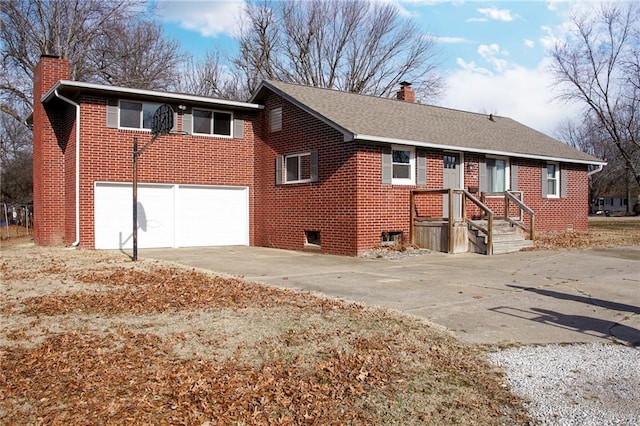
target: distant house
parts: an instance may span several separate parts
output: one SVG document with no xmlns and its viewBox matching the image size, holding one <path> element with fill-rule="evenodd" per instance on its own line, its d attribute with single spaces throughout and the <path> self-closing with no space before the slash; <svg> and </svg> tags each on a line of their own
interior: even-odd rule
<svg viewBox="0 0 640 426">
<path fill-rule="evenodd" d="M 131 248 L 132 222 L 132 146 L 135 138 L 141 147 L 152 140 L 150 119 L 159 105 L 168 103 L 174 112 L 174 129 L 154 142 L 138 159 L 139 201 L 139 247 L 176 247 L 230 245 L 253 245 L 299 250 L 307 249 L 352 256 L 382 244 L 416 242 L 419 224 L 452 224 L 446 239 L 453 241 L 453 221 L 468 239 L 471 231 L 486 230 L 488 218 L 507 219 L 512 227 L 522 222 L 527 233 L 533 233 L 523 216 L 535 217 L 535 231 L 587 230 L 589 166 L 601 166 L 605 163 L 505 117 L 490 116 L 413 103 L 414 96 L 409 84 L 404 84 L 393 100 L 265 80 L 249 102 L 238 102 L 191 95 L 108 86 L 66 80 L 70 75 L 67 61 L 43 55 L 34 73 L 34 183 L 35 241 L 42 245 L 61 244 L 108 249 Z"/>
<path fill-rule="evenodd" d="M 604 196 L 592 199 L 590 208 L 592 214 L 603 215 L 623 215 L 628 213 L 633 214 L 640 214 L 640 212 L 636 212 L 636 210 L 640 210 L 640 191 L 637 184 L 631 182 L 628 195 L 624 191 L 610 192 Z"/>
</svg>

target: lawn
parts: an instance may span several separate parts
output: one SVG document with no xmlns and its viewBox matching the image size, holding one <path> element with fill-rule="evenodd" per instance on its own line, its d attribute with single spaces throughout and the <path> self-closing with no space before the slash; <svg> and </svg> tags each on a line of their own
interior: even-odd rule
<svg viewBox="0 0 640 426">
<path fill-rule="evenodd" d="M 572 231 L 541 233 L 536 234 L 535 249 L 605 248 L 636 245 L 640 245 L 640 216 L 632 216 L 628 217 L 589 217 L 589 232 L 584 232 Z"/>
<path fill-rule="evenodd" d="M 406 315 L 229 278 L 220 277 L 165 262 L 146 260 L 133 264 L 126 255 L 89 250 L 37 247 L 27 244 L 3 244 L 1 261 L 2 289 L 0 304 L 0 424 L 355 424 L 526 424 L 528 419 L 520 401 L 505 387 L 502 374 L 488 363 L 482 349 L 465 345 L 437 326 Z"/>
<path fill-rule="evenodd" d="M 321 424 L 434 424 L 527 424 L 529 420 L 520 400 L 508 391 L 501 373 L 487 362 L 483 349 L 461 343 L 440 327 L 399 313 L 213 275 L 167 262 L 148 260 L 132 263 L 127 255 L 109 252 L 36 247 L 26 237 L 3 240 L 0 262 L 0 424 Z M 539 235 L 536 249 L 557 249 L 640 245 L 640 218 L 591 218 L 589 233 L 567 232 Z"/>
</svg>

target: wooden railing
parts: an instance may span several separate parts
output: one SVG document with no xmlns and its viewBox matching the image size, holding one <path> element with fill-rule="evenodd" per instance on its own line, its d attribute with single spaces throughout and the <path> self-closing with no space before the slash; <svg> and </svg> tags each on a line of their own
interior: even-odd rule
<svg viewBox="0 0 640 426">
<path fill-rule="evenodd" d="M 503 219 L 511 224 L 520 228 L 529 235 L 529 240 L 534 240 L 535 236 L 535 212 L 525 205 L 522 199 L 523 191 L 507 191 L 503 192 L 482 192 L 481 197 L 482 203 L 486 202 L 486 197 L 504 197 L 504 216 L 498 216 L 497 219 Z M 516 220 L 509 216 L 511 205 L 512 202 L 518 207 L 518 215 Z M 528 219 L 529 226 L 528 227 L 524 225 L 524 212 L 528 215 L 529 221 Z M 515 194 L 519 194 L 517 198 Z"/>
<path fill-rule="evenodd" d="M 453 228 L 457 218 L 456 216 L 454 196 L 461 196 L 461 205 L 460 220 L 467 225 L 477 229 L 487 235 L 487 255 L 492 254 L 492 249 L 493 245 L 492 241 L 494 212 L 481 201 L 466 190 L 462 189 L 434 189 L 432 190 L 415 190 L 411 191 L 410 204 L 410 242 L 415 245 L 415 225 L 417 220 L 431 220 L 438 219 L 447 220 L 448 253 L 453 252 Z M 433 216 L 429 217 L 418 216 L 416 209 L 415 196 L 421 194 L 435 194 L 448 195 L 448 217 L 437 217 Z M 467 199 L 479 207 L 483 214 L 482 216 L 487 218 L 487 229 L 467 218 L 466 209 Z"/>
<path fill-rule="evenodd" d="M 487 237 L 487 255 L 493 255 L 493 222 L 495 214 L 492 210 L 481 201 L 467 191 L 463 189 L 462 191 L 464 194 L 466 199 L 468 199 L 481 209 L 481 211 L 484 213 L 481 215 L 487 218 L 487 227 L 486 229 L 477 223 L 472 220 L 465 218 L 465 221 L 472 227 L 484 233 Z M 467 203 L 463 203 L 463 207 L 464 205 Z M 463 208 L 463 214 L 465 209 Z"/>
</svg>

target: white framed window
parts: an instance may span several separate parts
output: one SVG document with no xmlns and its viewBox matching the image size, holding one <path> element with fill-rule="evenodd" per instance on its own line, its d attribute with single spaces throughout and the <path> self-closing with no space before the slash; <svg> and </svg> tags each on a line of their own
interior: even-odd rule
<svg viewBox="0 0 640 426">
<path fill-rule="evenodd" d="M 152 130 L 152 119 L 154 114 L 160 105 L 158 104 L 121 100 L 119 103 L 119 119 L 118 126 L 121 128 Z"/>
<path fill-rule="evenodd" d="M 233 117 L 232 113 L 219 111 L 199 109 L 194 108 L 192 112 L 193 119 L 192 117 L 193 134 L 207 135 L 227 137 L 232 137 L 232 129 Z"/>
<path fill-rule="evenodd" d="M 545 173 L 546 179 L 544 180 L 546 183 L 546 196 L 549 198 L 560 198 L 560 181 L 559 164 L 555 162 L 547 162 L 546 167 Z"/>
<path fill-rule="evenodd" d="M 284 183 L 300 183 L 311 182 L 311 152 L 306 153 L 290 155 L 284 157 L 285 165 L 285 176 Z"/>
<path fill-rule="evenodd" d="M 276 132 L 282 130 L 282 108 L 278 107 L 273 109 L 269 111 L 269 128 L 270 132 Z"/>
<path fill-rule="evenodd" d="M 275 169 L 276 185 L 314 182 L 318 182 L 318 151 L 311 151 L 309 152 L 299 153 L 276 157 Z"/>
<path fill-rule="evenodd" d="M 487 183 L 486 187 L 488 192 L 503 192 L 510 189 L 510 178 L 509 161 L 507 158 L 499 157 L 487 157 L 485 161 L 486 163 L 486 175 Z"/>
<path fill-rule="evenodd" d="M 391 154 L 392 166 L 392 184 L 397 185 L 415 185 L 415 149 L 411 147 L 401 146 L 393 146 Z"/>
</svg>

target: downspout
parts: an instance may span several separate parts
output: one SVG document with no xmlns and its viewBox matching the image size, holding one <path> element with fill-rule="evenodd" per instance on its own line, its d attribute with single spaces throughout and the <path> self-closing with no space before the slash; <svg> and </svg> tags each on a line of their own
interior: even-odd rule
<svg viewBox="0 0 640 426">
<path fill-rule="evenodd" d="M 593 170 L 589 172 L 588 171 L 587 177 L 589 177 L 593 175 L 602 171 L 605 164 L 599 164 L 597 169 Z"/>
<path fill-rule="evenodd" d="M 75 156 L 76 154 L 75 169 L 75 204 L 76 240 L 70 245 L 74 247 L 78 246 L 80 242 L 80 105 L 59 94 L 57 88 L 54 92 L 56 97 L 72 105 L 76 108 L 76 149 Z"/>
</svg>

